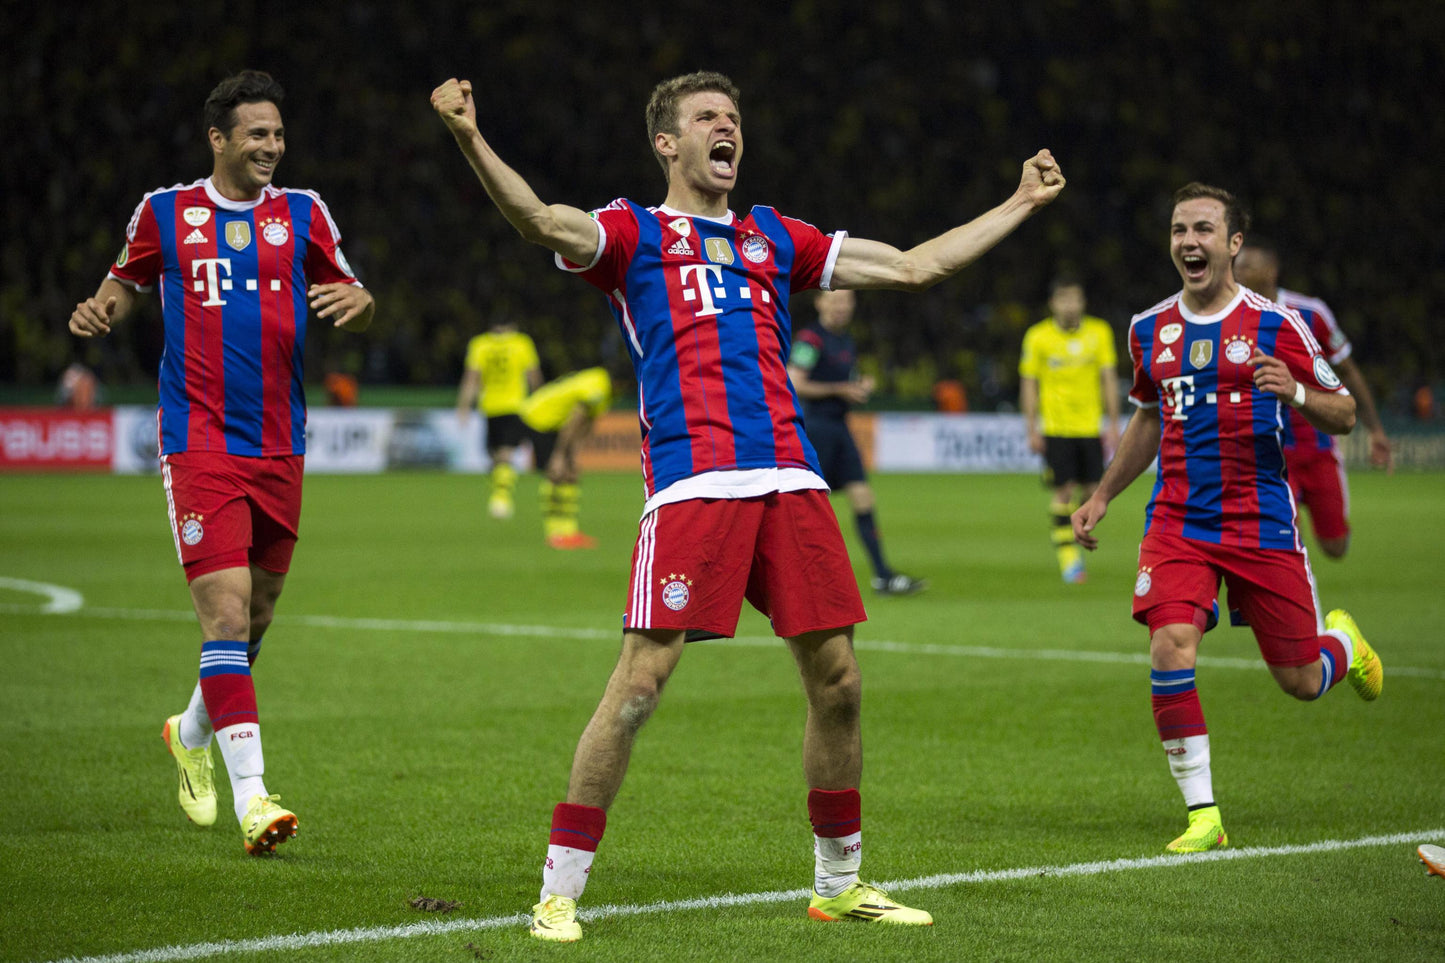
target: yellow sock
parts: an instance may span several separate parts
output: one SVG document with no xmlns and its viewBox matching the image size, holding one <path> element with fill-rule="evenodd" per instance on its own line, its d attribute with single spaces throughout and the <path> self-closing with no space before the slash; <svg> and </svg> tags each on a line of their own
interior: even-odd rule
<svg viewBox="0 0 1445 963">
<path fill-rule="evenodd" d="M 580 530 L 579 518 L 580 510 L 580 486 L 573 484 L 562 484 L 554 487 L 554 504 L 561 534 L 566 535 L 577 534 Z"/>
</svg>

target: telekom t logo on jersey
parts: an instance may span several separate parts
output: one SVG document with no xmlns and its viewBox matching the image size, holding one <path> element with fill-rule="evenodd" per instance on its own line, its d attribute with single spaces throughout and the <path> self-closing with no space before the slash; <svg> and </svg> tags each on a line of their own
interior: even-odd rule
<svg viewBox="0 0 1445 963">
<path fill-rule="evenodd" d="M 221 291 L 228 291 L 232 289 L 231 272 L 231 263 L 229 258 L 198 258 L 192 261 L 192 270 L 195 292 L 205 291 L 207 296 L 202 306 L 223 306 L 227 302 L 219 296 Z M 221 270 L 227 275 L 223 278 L 218 276 Z M 204 279 L 200 278 L 203 271 L 205 275 Z"/>
<path fill-rule="evenodd" d="M 1187 420 L 1187 416 L 1184 411 L 1184 406 L 1194 404 L 1195 396 L 1193 389 L 1195 382 L 1195 375 L 1185 375 L 1162 379 L 1161 384 L 1168 396 L 1168 402 L 1171 409 L 1170 416 L 1173 420 Z"/>
<path fill-rule="evenodd" d="M 702 310 L 696 311 L 695 316 L 709 316 L 721 314 L 723 310 L 715 306 L 714 297 L 714 283 L 722 285 L 722 272 L 719 266 L 711 264 L 689 264 L 681 267 L 680 272 L 683 290 L 682 295 L 685 301 L 690 302 L 700 299 L 702 304 Z M 720 286 L 715 289 L 718 296 L 725 295 L 725 289 Z"/>
</svg>

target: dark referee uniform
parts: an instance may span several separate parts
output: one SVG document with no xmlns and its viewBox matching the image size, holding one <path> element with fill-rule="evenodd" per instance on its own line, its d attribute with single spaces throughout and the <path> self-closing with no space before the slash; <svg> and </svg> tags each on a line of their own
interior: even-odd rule
<svg viewBox="0 0 1445 963">
<path fill-rule="evenodd" d="M 805 432 L 817 452 L 824 479 L 831 489 L 840 490 L 849 483 L 866 481 L 862 458 L 847 425 L 848 403 L 841 398 L 829 397 L 815 400 L 802 399 Z M 857 352 L 853 339 L 845 334 L 834 334 L 818 325 L 805 330 L 796 337 L 789 363 L 804 370 L 811 381 L 823 383 L 845 383 L 853 380 Z"/>
</svg>

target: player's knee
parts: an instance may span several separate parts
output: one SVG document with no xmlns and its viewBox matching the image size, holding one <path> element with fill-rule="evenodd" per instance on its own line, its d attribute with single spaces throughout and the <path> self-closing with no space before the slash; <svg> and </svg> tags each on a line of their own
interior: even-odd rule
<svg viewBox="0 0 1445 963">
<path fill-rule="evenodd" d="M 1165 669 L 1188 668 L 1194 664 L 1195 654 L 1199 640 L 1199 632 L 1191 625 L 1165 625 L 1157 629 L 1151 636 L 1150 645 L 1151 664 L 1156 668 Z"/>
<path fill-rule="evenodd" d="M 655 709 L 659 701 L 660 689 L 655 686 L 649 689 L 637 688 L 622 700 L 618 713 L 618 719 L 626 729 L 633 733 L 641 729 Z"/>
<path fill-rule="evenodd" d="M 248 641 L 251 633 L 251 622 L 248 611 L 242 604 L 215 606 L 210 612 L 204 613 L 201 620 L 204 632 L 209 639 L 215 639 Z"/>
<path fill-rule="evenodd" d="M 1282 691 L 1300 701 L 1313 701 L 1319 694 L 1319 684 L 1317 680 L 1309 681 L 1304 673 L 1296 672 L 1285 675 L 1276 674 L 1276 680 Z"/>
<path fill-rule="evenodd" d="M 857 718 L 861 713 L 861 676 L 856 663 L 837 668 L 827 676 L 811 687 L 810 693 L 813 709 L 839 721 L 849 721 Z"/>
</svg>

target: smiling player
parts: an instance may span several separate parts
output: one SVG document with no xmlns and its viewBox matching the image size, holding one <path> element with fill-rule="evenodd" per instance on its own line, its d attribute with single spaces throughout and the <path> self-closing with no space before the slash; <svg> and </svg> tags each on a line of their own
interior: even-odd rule
<svg viewBox="0 0 1445 963">
<path fill-rule="evenodd" d="M 192 822 L 209 827 L 217 817 L 210 742 L 219 741 L 247 853 L 268 853 L 296 833 L 297 817 L 267 792 L 252 670 L 288 571 L 299 527 L 306 417 L 301 362 L 308 307 L 332 326 L 361 331 L 371 323 L 375 304 L 340 253 L 340 231 L 316 193 L 273 187 L 272 177 L 285 151 L 281 86 L 266 72 L 244 71 L 221 82 L 206 100 L 204 117 L 214 165 L 210 178 L 146 194 L 128 225 L 125 244 L 95 296 L 77 305 L 68 326 L 79 337 L 104 336 L 136 307 L 140 294 L 159 284 L 162 296 L 165 348 L 159 371 L 159 443 L 171 528 L 202 631 L 199 679 L 187 710 L 166 720 L 161 734 L 178 767 L 180 804 Z"/>
<path fill-rule="evenodd" d="M 1184 289 L 1132 320 L 1128 341 L 1135 374 L 1130 400 L 1139 407 L 1095 493 L 1071 516 L 1075 538 L 1090 551 L 1099 543 L 1094 533 L 1110 502 L 1158 457 L 1158 478 L 1149 505 L 1134 594 L 1133 618 L 1149 627 L 1153 711 L 1168 763 L 1189 811 L 1189 828 L 1165 847 L 1173 852 L 1196 852 L 1228 845 L 1212 786 L 1209 740 L 1194 680 L 1197 652 L 1203 633 L 1212 626 L 1221 578 L 1228 589 L 1230 606 L 1241 610 L 1254 631 L 1261 653 L 1282 690 L 1302 700 L 1318 699 L 1346 677 L 1364 700 L 1377 698 L 1383 685 L 1383 665 L 1348 613 L 1336 609 L 1322 619 L 1285 474 L 1281 432 L 1288 404 L 1317 429 L 1336 435 L 1351 430 L 1356 409 L 1299 315 L 1235 283 L 1231 262 L 1243 242 L 1248 219 L 1231 193 L 1194 182 L 1175 193 L 1169 250 Z"/>
</svg>

